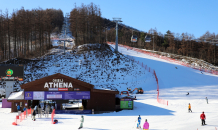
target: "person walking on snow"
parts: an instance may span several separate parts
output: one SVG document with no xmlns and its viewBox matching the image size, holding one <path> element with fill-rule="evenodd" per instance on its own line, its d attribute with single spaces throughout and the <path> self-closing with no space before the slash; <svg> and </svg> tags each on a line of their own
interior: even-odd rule
<svg viewBox="0 0 218 130">
<path fill-rule="evenodd" d="M 137 128 L 141 127 L 140 126 L 141 120 L 140 114 L 138 118 Z"/>
<path fill-rule="evenodd" d="M 206 96 L 205 100 L 206 98 L 207 105 L 208 103 L 208 98 Z"/>
<path fill-rule="evenodd" d="M 81 120 L 80 121 L 81 123 L 79 128 L 78 129 L 84 128 L 83 127 L 84 118 L 85 117 L 81 116 Z"/>
<path fill-rule="evenodd" d="M 36 114 L 36 110 L 33 111 L 33 116 L 32 120 L 35 121 L 36 119 L 35 118 Z"/>
<path fill-rule="evenodd" d="M 188 111 L 189 113 L 191 111 L 192 112 L 190 103 L 189 102 Z"/>
<path fill-rule="evenodd" d="M 145 119 L 145 122 L 143 126 L 143 130 L 149 130 L 149 122 L 148 124 L 147 119 Z"/>
<path fill-rule="evenodd" d="M 202 120 L 202 125 L 206 125 L 205 122 L 206 117 L 204 113 L 204 110 L 200 116 L 201 122 Z"/>
</svg>

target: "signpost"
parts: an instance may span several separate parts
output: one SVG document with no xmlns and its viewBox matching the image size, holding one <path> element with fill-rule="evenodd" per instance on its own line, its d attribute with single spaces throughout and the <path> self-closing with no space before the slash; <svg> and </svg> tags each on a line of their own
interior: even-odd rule
<svg viewBox="0 0 218 130">
<path fill-rule="evenodd" d="M 120 109 L 133 109 L 133 99 L 121 99 L 120 102 Z"/>
</svg>

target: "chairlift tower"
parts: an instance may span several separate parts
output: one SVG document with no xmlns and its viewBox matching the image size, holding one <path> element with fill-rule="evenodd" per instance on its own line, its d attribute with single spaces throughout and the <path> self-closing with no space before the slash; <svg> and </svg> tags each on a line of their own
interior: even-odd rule
<svg viewBox="0 0 218 130">
<path fill-rule="evenodd" d="M 113 18 L 113 22 L 116 22 L 116 39 L 115 52 L 118 52 L 118 22 L 122 22 L 121 19 L 122 18 Z"/>
</svg>

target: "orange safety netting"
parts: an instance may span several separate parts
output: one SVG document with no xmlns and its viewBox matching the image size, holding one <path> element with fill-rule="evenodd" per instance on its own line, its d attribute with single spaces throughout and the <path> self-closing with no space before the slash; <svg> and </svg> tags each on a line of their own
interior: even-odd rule
<svg viewBox="0 0 218 130">
<path fill-rule="evenodd" d="M 158 78 L 156 74 L 155 70 L 154 70 L 149 67 L 146 66 L 148 65 L 144 65 L 144 64 L 134 60 L 134 62 L 135 62 L 140 65 L 144 68 L 149 72 L 153 72 L 152 74 L 154 75 L 156 80 L 157 86 L 157 92 L 158 90 L 157 98 L 157 102 L 165 105 L 168 105 L 168 101 L 167 101 L 163 99 L 159 99 L 159 87 Z M 132 50 L 142 53 L 146 54 L 160 58 L 161 56 L 156 54 L 154 54 L 150 52 L 146 52 L 146 51 L 135 48 L 130 47 L 125 45 L 119 45 L 119 46 L 127 48 L 127 50 Z M 116 44 L 112 42 L 108 42 L 106 43 L 111 44 L 115 45 Z M 162 58 L 160 59 L 166 59 L 169 57 L 164 57 Z M 170 57 L 170 59 L 175 61 L 175 59 L 171 59 Z"/>
<path fill-rule="evenodd" d="M 53 109 L 51 116 L 51 123 L 54 124 L 55 124 L 54 119 L 55 113 L 55 109 Z"/>
<path fill-rule="evenodd" d="M 31 113 L 31 108 L 29 109 L 27 109 L 27 113 L 26 112 L 26 111 L 23 112 L 16 116 L 15 121 L 11 124 L 13 125 L 17 125 L 23 121 L 27 116 L 28 113 L 29 116 Z"/>
<path fill-rule="evenodd" d="M 212 70 L 200 67 L 193 66 L 189 64 L 185 63 L 181 61 L 180 61 L 167 57 L 152 53 L 153 52 L 150 52 L 136 48 L 131 47 L 124 45 L 119 45 L 119 46 L 127 48 L 127 50 L 132 50 L 145 54 L 156 57 L 162 59 L 172 62 L 177 63 L 184 66 L 194 69 L 205 72 L 210 73 L 216 75 L 218 75 L 218 71 L 214 70 L 210 69 Z M 107 42 L 109 44 L 114 44 L 112 45 L 116 44 L 112 42 Z"/>
</svg>

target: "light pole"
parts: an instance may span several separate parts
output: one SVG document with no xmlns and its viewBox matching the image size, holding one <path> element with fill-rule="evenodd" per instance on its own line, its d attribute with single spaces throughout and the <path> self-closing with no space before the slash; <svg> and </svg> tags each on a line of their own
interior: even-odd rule
<svg viewBox="0 0 218 130">
<path fill-rule="evenodd" d="M 118 22 L 122 22 L 121 19 L 122 18 L 113 18 L 113 22 L 116 22 L 116 39 L 115 52 L 118 52 Z"/>
</svg>

